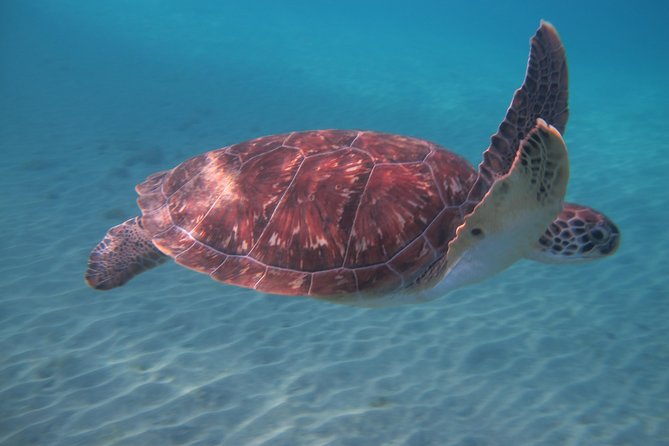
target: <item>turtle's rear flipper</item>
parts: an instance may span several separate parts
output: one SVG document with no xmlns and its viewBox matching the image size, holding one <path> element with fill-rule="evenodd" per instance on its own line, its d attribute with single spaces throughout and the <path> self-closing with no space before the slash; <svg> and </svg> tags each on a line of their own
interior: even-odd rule
<svg viewBox="0 0 669 446">
<path fill-rule="evenodd" d="M 527 255 L 528 258 L 545 263 L 579 263 L 584 261 L 595 260 L 613 254 L 618 248 L 620 241 L 620 230 L 610 219 L 600 212 L 589 207 L 570 203 L 565 203 L 560 213 L 549 226 L 536 244 L 534 250 Z"/>
<path fill-rule="evenodd" d="M 140 217 L 134 217 L 117 226 L 112 227 L 101 241 L 90 254 L 85 279 L 88 285 L 95 289 L 106 290 L 123 285 L 136 275 L 163 263 L 167 257 L 156 249 L 142 226 Z"/>
</svg>

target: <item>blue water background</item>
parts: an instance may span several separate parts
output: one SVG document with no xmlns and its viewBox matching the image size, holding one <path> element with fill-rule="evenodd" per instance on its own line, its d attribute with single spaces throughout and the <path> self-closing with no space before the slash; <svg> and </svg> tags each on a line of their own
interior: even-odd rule
<svg viewBox="0 0 669 446">
<path fill-rule="evenodd" d="M 669 70 L 669 7 L 666 2 L 328 1 L 3 1 L 0 9 L 0 445 L 118 444 L 529 445 L 669 445 Z M 553 22 L 563 38 L 569 59 L 571 116 L 565 136 L 572 163 L 568 200 L 598 207 L 618 223 L 624 238 L 616 257 L 576 268 L 522 263 L 496 278 L 425 306 L 373 311 L 336 307 L 317 302 L 262 296 L 222 285 L 172 265 L 137 278 L 126 287 L 103 295 L 84 287 L 82 276 L 88 253 L 109 227 L 137 214 L 133 186 L 153 172 L 168 168 L 195 154 L 262 135 L 317 128 L 371 129 L 420 137 L 445 145 L 477 165 L 525 72 L 529 40 L 542 18 Z M 385 367 L 398 371 L 387 386 L 378 379 Z"/>
</svg>

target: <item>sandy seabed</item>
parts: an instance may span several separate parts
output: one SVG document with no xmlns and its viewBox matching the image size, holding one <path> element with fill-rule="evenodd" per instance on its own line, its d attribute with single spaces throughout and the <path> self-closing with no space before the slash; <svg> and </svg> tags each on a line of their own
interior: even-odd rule
<svg viewBox="0 0 669 446">
<path fill-rule="evenodd" d="M 10 196 L 12 212 L 2 216 L 8 244 L 0 264 L 3 289 L 0 310 L 0 443 L 10 445 L 153 445 L 367 445 L 371 444 L 410 445 L 608 444 L 615 445 L 664 444 L 668 436 L 669 393 L 667 327 L 666 253 L 646 251 L 635 239 L 644 235 L 627 211 L 619 214 L 625 243 L 616 257 L 588 265 L 561 267 L 521 262 L 499 276 L 427 304 L 375 310 L 340 307 L 308 299 L 267 296 L 222 285 L 171 263 L 139 277 L 121 289 L 102 294 L 85 288 L 81 277 L 88 251 L 104 231 L 132 207 L 131 187 L 106 188 L 116 175 L 100 172 L 97 180 L 79 186 L 70 178 L 83 175 L 80 166 L 54 161 L 21 163 L 7 174 L 15 178 Z M 118 197 L 119 209 L 105 203 L 105 195 Z M 29 178 L 40 175 L 40 186 Z M 613 207 L 605 198 L 598 205 Z"/>
</svg>

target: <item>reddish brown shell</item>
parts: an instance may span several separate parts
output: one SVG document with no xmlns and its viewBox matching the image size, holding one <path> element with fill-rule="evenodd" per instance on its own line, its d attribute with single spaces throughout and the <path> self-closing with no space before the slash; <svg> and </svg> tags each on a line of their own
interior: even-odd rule
<svg viewBox="0 0 669 446">
<path fill-rule="evenodd" d="M 361 292 L 374 294 L 397 290 L 410 285 L 436 260 L 442 258 L 461 218 L 460 209 L 477 174 L 467 161 L 429 142 L 409 137 L 371 132 L 324 130 L 269 136 L 212 151 L 187 160 L 172 170 L 155 174 L 136 187 L 144 226 L 152 234 L 154 244 L 181 265 L 208 274 L 216 280 L 273 294 L 304 295 L 335 298 L 342 294 Z"/>
</svg>

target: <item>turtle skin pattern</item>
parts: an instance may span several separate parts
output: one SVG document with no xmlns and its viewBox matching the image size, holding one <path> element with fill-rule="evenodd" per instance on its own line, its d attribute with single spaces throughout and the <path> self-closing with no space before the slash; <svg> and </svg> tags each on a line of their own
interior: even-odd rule
<svg viewBox="0 0 669 446">
<path fill-rule="evenodd" d="M 334 299 L 350 293 L 380 294 L 409 288 L 434 264 L 445 256 L 448 245 L 463 217 L 461 208 L 476 178 L 476 172 L 466 160 L 428 141 L 404 136 L 360 131 L 322 130 L 268 136 L 216 150 L 189 159 L 172 170 L 154 174 L 136 188 L 144 226 L 158 249 L 185 267 L 208 274 L 216 280 L 273 294 L 304 295 Z"/>
</svg>

